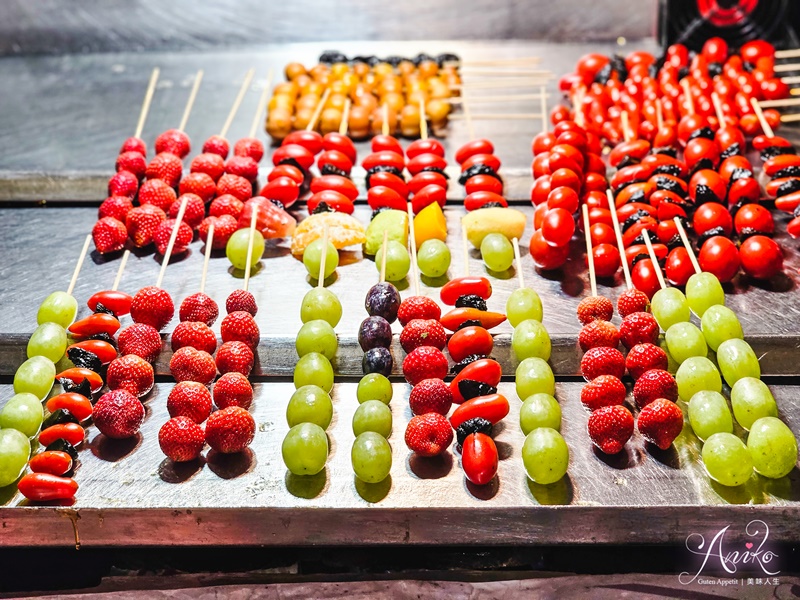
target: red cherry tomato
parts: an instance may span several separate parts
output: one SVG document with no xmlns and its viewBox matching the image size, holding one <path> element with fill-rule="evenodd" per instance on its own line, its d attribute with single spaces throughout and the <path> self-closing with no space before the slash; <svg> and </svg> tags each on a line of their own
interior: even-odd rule
<svg viewBox="0 0 800 600">
<path fill-rule="evenodd" d="M 47 446 L 60 439 L 68 441 L 71 445 L 76 446 L 82 442 L 85 435 L 85 431 L 81 425 L 74 423 L 62 423 L 47 428 L 41 431 L 39 435 L 39 441 L 42 446 Z"/>
<path fill-rule="evenodd" d="M 271 200 L 278 200 L 286 206 L 291 206 L 298 199 L 300 190 L 298 184 L 292 179 L 288 177 L 279 177 L 267 183 L 260 191 L 259 195 Z"/>
<path fill-rule="evenodd" d="M 74 479 L 61 477 L 47 473 L 28 473 L 18 482 L 18 490 L 28 499 L 32 501 L 41 501 L 64 500 L 73 498 L 78 489 L 78 484 Z"/>
<path fill-rule="evenodd" d="M 577 192 L 571 188 L 562 186 L 551 190 L 547 197 L 547 204 L 548 208 L 560 208 L 566 210 L 570 215 L 577 211 L 579 204 L 579 198 Z"/>
<path fill-rule="evenodd" d="M 559 268 L 564 265 L 569 255 L 569 244 L 559 247 L 551 246 L 543 237 L 541 228 L 533 233 L 529 246 L 530 253 L 537 267 L 543 270 L 553 270 Z"/>
<path fill-rule="evenodd" d="M 374 153 L 384 151 L 392 151 L 404 157 L 404 151 L 399 141 L 392 136 L 388 135 L 378 134 L 372 138 L 371 145 L 371 151 Z"/>
<path fill-rule="evenodd" d="M 354 182 L 346 177 L 338 175 L 331 174 L 313 178 L 311 182 L 310 189 L 312 194 L 326 190 L 334 190 L 344 195 L 353 202 L 357 199 L 359 192 L 357 187 Z M 260 195 L 270 198 L 270 196 L 264 193 L 263 189 Z"/>
<path fill-rule="evenodd" d="M 542 153 L 548 152 L 557 142 L 557 138 L 554 133 L 547 131 L 541 132 L 534 137 L 532 143 L 532 154 L 534 157 Z M 458 160 L 458 154 L 455 159 Z"/>
<path fill-rule="evenodd" d="M 372 173 L 369 178 L 370 187 L 379 185 L 391 188 L 401 196 L 406 199 L 409 197 L 409 190 L 408 186 L 404 180 L 393 173 L 385 171 L 377 171 L 379 172 Z"/>
<path fill-rule="evenodd" d="M 337 132 L 330 132 L 323 137 L 322 144 L 322 149 L 326 151 L 335 151 L 344 154 L 349 160 L 351 164 L 355 164 L 357 159 L 357 154 L 355 146 L 353 142 L 348 136 L 340 134 Z"/>
<path fill-rule="evenodd" d="M 551 174 L 551 187 L 554 188 L 565 186 L 573 189 L 576 193 L 580 193 L 581 189 L 582 181 L 574 171 L 567 169 L 559 169 Z"/>
<path fill-rule="evenodd" d="M 485 165 L 490 168 L 495 172 L 498 172 L 501 166 L 501 161 L 494 154 L 473 154 L 462 163 L 461 164 L 461 171 L 463 172 L 476 165 L 481 164 Z"/>
<path fill-rule="evenodd" d="M 601 243 L 593 247 L 592 252 L 596 276 L 602 278 L 613 276 L 619 268 L 621 264 L 619 251 L 616 246 L 609 243 Z"/>
<path fill-rule="evenodd" d="M 352 170 L 353 164 L 349 157 L 339 150 L 325 150 L 319 157 L 317 161 L 317 166 L 321 171 L 326 165 L 331 166 L 345 173 L 349 174 Z"/>
<path fill-rule="evenodd" d="M 406 211 L 407 207 L 407 201 L 392 189 L 384 186 L 372 186 L 367 193 L 367 201 L 369 206 L 374 210 L 381 208 L 386 207 L 402 211 Z"/>
<path fill-rule="evenodd" d="M 484 311 L 470 307 L 459 307 L 451 310 L 440 318 L 440 323 L 447 329 L 454 332 L 466 321 L 475 321 L 479 322 L 481 326 L 487 329 L 492 329 L 506 320 L 506 315 L 496 312 Z"/>
<path fill-rule="evenodd" d="M 710 272 L 716 276 L 723 283 L 731 280 L 736 274 L 740 265 L 740 259 L 738 250 L 732 241 L 722 236 L 714 236 L 705 241 L 698 256 L 698 261 L 702 270 Z"/>
<path fill-rule="evenodd" d="M 405 153 L 408 158 L 412 159 L 420 155 L 427 154 L 432 154 L 443 158 L 445 155 L 445 149 L 441 142 L 432 138 L 424 139 L 420 139 L 413 141 L 406 149 Z"/>
<path fill-rule="evenodd" d="M 702 54 L 706 61 L 710 63 L 723 63 L 727 60 L 728 50 L 728 45 L 726 41 L 719 37 L 712 37 L 705 41 L 702 50 Z"/>
<path fill-rule="evenodd" d="M 596 223 L 591 225 L 590 226 L 590 234 L 592 246 L 596 246 L 600 244 L 616 244 L 616 237 L 614 228 L 604 223 Z"/>
<path fill-rule="evenodd" d="M 55 375 L 56 381 L 63 379 L 67 379 L 71 381 L 75 384 L 80 384 L 84 380 L 88 380 L 92 392 L 96 392 L 103 387 L 104 383 L 101 376 L 97 373 L 86 368 L 73 367 L 65 370 Z"/>
<path fill-rule="evenodd" d="M 697 235 L 702 235 L 712 229 L 721 228 L 725 236 L 730 236 L 733 229 L 733 220 L 727 209 L 722 205 L 715 202 L 706 202 L 697 208 L 693 217 L 692 225 Z"/>
<path fill-rule="evenodd" d="M 477 295 L 486 300 L 490 299 L 492 292 L 492 286 L 489 280 L 485 277 L 471 276 L 466 276 L 453 279 L 447 282 L 442 288 L 440 292 L 440 298 L 446 305 L 454 306 L 459 297 L 465 295 Z"/>
<path fill-rule="evenodd" d="M 68 353 L 70 349 L 79 348 L 93 354 L 98 357 L 102 364 L 108 364 L 118 356 L 117 350 L 110 343 L 100 340 L 86 340 L 70 345 L 67 349 Z"/>
<path fill-rule="evenodd" d="M 766 208 L 758 204 L 744 204 L 737 212 L 734 218 L 734 224 L 737 234 L 741 234 L 753 231 L 764 234 L 770 234 L 774 232 L 774 220 L 770 211 Z"/>
<path fill-rule="evenodd" d="M 719 162 L 720 156 L 720 149 L 716 141 L 700 137 L 687 141 L 684 152 L 684 159 L 689 170 L 691 170 L 700 163 L 707 164 L 707 168 L 716 168 Z"/>
<path fill-rule="evenodd" d="M 98 292 L 91 296 L 87 302 L 88 307 L 95 312 L 98 303 L 111 310 L 118 316 L 129 314 L 132 298 L 129 294 L 119 291 L 106 290 Z"/>
<path fill-rule="evenodd" d="M 80 421 L 83 421 L 91 416 L 93 408 L 90 400 L 80 394 L 72 392 L 67 392 L 57 395 L 47 400 L 46 405 L 47 410 L 52 413 L 59 409 L 66 409 Z"/>
<path fill-rule="evenodd" d="M 542 235 L 547 242 L 553 246 L 560 247 L 568 244 L 574 234 L 575 224 L 572 214 L 561 208 L 548 209 L 544 217 L 541 228 Z"/>
<path fill-rule="evenodd" d="M 409 173 L 413 176 L 425 170 L 435 169 L 442 170 L 446 168 L 447 163 L 444 158 L 438 155 L 430 153 L 426 153 L 415 156 L 409 160 L 407 166 Z"/>
<path fill-rule="evenodd" d="M 120 327 L 120 321 L 112 315 L 105 313 L 96 313 L 73 323 L 67 328 L 69 332 L 77 336 L 86 337 L 92 336 L 103 333 L 113 336 Z"/>
<path fill-rule="evenodd" d="M 32 472 L 37 473 L 45 473 L 57 476 L 62 476 L 70 470 L 73 462 L 71 456 L 65 452 L 57 451 L 45 451 L 33 456 L 29 462 L 29 467 Z"/>
<path fill-rule="evenodd" d="M 391 151 L 382 151 L 378 152 L 373 152 L 362 160 L 362 166 L 366 171 L 378 166 L 388 166 L 401 171 L 405 168 L 405 160 L 402 155 Z"/>
<path fill-rule="evenodd" d="M 483 139 L 477 139 L 469 142 L 460 147 L 456 152 L 455 157 L 456 162 L 461 165 L 472 156 L 480 154 L 488 154 L 490 155 L 494 153 L 494 146 L 489 140 Z"/>
<path fill-rule="evenodd" d="M 687 250 L 681 246 L 673 249 L 668 256 L 665 265 L 665 273 L 666 277 L 673 285 L 680 286 L 685 285 L 689 278 L 695 273 Z"/>
<path fill-rule="evenodd" d="M 660 289 L 660 286 L 655 269 L 652 262 L 649 258 L 644 258 L 636 262 L 631 271 L 631 276 L 632 282 L 635 288 L 645 293 L 651 299 L 656 292 Z"/>
<path fill-rule="evenodd" d="M 783 253 L 779 244 L 772 239 L 762 235 L 754 235 L 744 240 L 739 250 L 742 269 L 749 275 L 757 279 L 769 279 L 781 272 L 783 265 Z"/>
<path fill-rule="evenodd" d="M 462 467 L 468 480 L 476 485 L 486 485 L 495 477 L 498 467 L 498 454 L 496 446 L 492 438 L 482 433 L 472 433 L 465 438 L 462 448 Z"/>
<path fill-rule="evenodd" d="M 323 139 L 321 135 L 315 131 L 300 130 L 291 132 L 282 142 L 281 146 L 284 147 L 290 145 L 298 145 L 304 148 L 313 155 L 320 153 L 323 148 Z"/>
<path fill-rule="evenodd" d="M 312 195 L 307 201 L 307 208 L 309 213 L 313 213 L 317 208 L 321 202 L 325 202 L 329 207 L 335 211 L 347 214 L 352 214 L 354 210 L 353 202 L 341 193 L 333 190 L 323 190 Z"/>
<path fill-rule="evenodd" d="M 448 189 L 448 182 L 446 177 L 441 173 L 433 171 L 423 171 L 413 176 L 408 183 L 408 189 L 411 194 L 415 194 L 416 193 L 426 186 L 432 184 L 438 185 L 446 190 Z"/>
<path fill-rule="evenodd" d="M 304 180 L 303 172 L 295 166 L 288 164 L 285 164 L 274 167 L 267 177 L 267 181 L 271 181 L 280 177 L 288 177 L 294 181 L 298 186 L 303 184 Z"/>
<path fill-rule="evenodd" d="M 561 105 L 557 105 L 550 111 L 550 118 L 551 124 L 555 125 L 570 118 L 570 113 L 569 109 L 565 106 Z"/>
<path fill-rule="evenodd" d="M 470 363 L 462 369 L 450 383 L 451 392 L 453 393 L 453 402 L 461 405 L 465 400 L 458 387 L 458 382 L 462 380 L 472 380 L 481 382 L 494 387 L 498 385 L 502 375 L 502 370 L 500 365 L 497 361 L 488 358 L 477 360 Z"/>
<path fill-rule="evenodd" d="M 470 177 L 465 184 L 465 192 L 468 195 L 474 192 L 482 191 L 491 192 L 502 195 L 503 191 L 503 183 L 496 178 L 489 175 L 481 174 Z"/>
<path fill-rule="evenodd" d="M 754 64 L 762 57 L 774 57 L 775 51 L 774 46 L 765 40 L 755 40 L 746 43 L 741 47 L 739 53 L 742 60 Z"/>
<path fill-rule="evenodd" d="M 728 200 L 728 204 L 732 206 L 741 203 L 758 202 L 761 197 L 761 188 L 755 178 L 751 177 L 742 177 L 730 183 L 727 196 Z"/>
<path fill-rule="evenodd" d="M 429 184 L 413 195 L 412 200 L 412 209 L 415 214 L 420 212 L 424 208 L 433 203 L 437 203 L 440 207 L 444 208 L 446 201 L 446 190 L 438 185 L 434 184 Z"/>
<path fill-rule="evenodd" d="M 447 349 L 453 361 L 459 362 L 468 356 L 473 354 L 490 355 L 493 348 L 493 337 L 487 330 L 482 327 L 476 326 L 469 326 L 455 332 L 450 338 L 447 344 Z"/>
<path fill-rule="evenodd" d="M 273 151 L 272 159 L 273 163 L 276 167 L 281 165 L 285 161 L 291 159 L 297 162 L 302 170 L 308 171 L 314 163 L 314 159 L 315 153 L 310 152 L 306 147 L 298 144 L 285 144 Z"/>
<path fill-rule="evenodd" d="M 508 400 L 502 394 L 491 394 L 491 395 L 476 397 L 466 401 L 458 406 L 450 417 L 450 422 L 454 429 L 464 422 L 473 418 L 483 418 L 495 424 L 501 420 L 508 414 L 510 406 Z"/>
<path fill-rule="evenodd" d="M 702 115 L 696 114 L 692 114 L 682 117 L 678 124 L 678 140 L 684 145 L 686 145 L 692 133 L 709 125 L 707 118 Z"/>
<path fill-rule="evenodd" d="M 496 193 L 487 191 L 478 191 L 467 195 L 464 200 L 464 206 L 467 211 L 477 210 L 478 209 L 489 203 L 498 203 L 504 207 L 508 206 L 506 199 L 502 196 Z"/>
</svg>

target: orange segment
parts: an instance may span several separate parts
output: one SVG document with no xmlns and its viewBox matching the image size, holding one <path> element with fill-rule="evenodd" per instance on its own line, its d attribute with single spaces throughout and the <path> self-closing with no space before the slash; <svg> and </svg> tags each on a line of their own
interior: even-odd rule
<svg viewBox="0 0 800 600">
<path fill-rule="evenodd" d="M 446 220 L 442 210 L 438 203 L 433 202 L 418 213 L 414 218 L 414 230 L 417 249 L 427 240 L 432 239 L 437 239 L 446 242 L 447 235 Z"/>
<path fill-rule="evenodd" d="M 329 240 L 338 250 L 349 246 L 362 244 L 366 241 L 365 230 L 362 224 L 352 216 L 338 212 L 325 212 L 311 215 L 297 225 L 292 239 L 291 252 L 296 255 L 302 255 L 306 247 L 315 240 L 323 237 L 324 228 L 327 224 Z"/>
</svg>

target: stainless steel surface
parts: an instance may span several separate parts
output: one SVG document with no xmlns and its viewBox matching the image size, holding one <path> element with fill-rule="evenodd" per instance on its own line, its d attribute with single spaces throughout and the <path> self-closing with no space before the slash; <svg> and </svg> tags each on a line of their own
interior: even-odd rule
<svg viewBox="0 0 800 600">
<path fill-rule="evenodd" d="M 716 485 L 705 474 L 698 457 L 700 443 L 687 426 L 669 451 L 653 450 L 636 434 L 621 455 L 606 458 L 593 450 L 585 430 L 588 415 L 579 402 L 580 383 L 558 383 L 556 395 L 563 409 L 562 430 L 571 452 L 569 473 L 561 482 L 545 487 L 527 481 L 520 455 L 523 436 L 518 426 L 519 402 L 512 383 L 501 383 L 500 389 L 511 401 L 511 412 L 495 430 L 501 461 L 497 481 L 483 488 L 466 483 L 455 449 L 432 461 L 411 456 L 402 439 L 410 415 L 407 401 L 409 386 L 397 383 L 391 406 L 394 422 L 390 443 L 394 454 L 391 475 L 384 483 L 368 485 L 356 481 L 350 464 L 351 420 L 357 404 L 354 383 L 336 383 L 333 390 L 334 420 L 328 430 L 331 451 L 326 470 L 316 477 L 298 478 L 287 474 L 279 452 L 286 431 L 285 408 L 293 389 L 292 383 L 256 383 L 252 411 L 258 427 L 250 452 L 225 457 L 208 452 L 204 460 L 175 467 L 158 449 L 157 430 L 168 417 L 164 403 L 172 384 L 160 383 L 146 401 L 148 415 L 139 436 L 131 441 L 111 441 L 90 427 L 75 476 L 80 485 L 75 506 L 68 508 L 21 508 L 19 495 L 0 497 L 0 527 L 5 545 L 74 545 L 73 522 L 83 545 L 167 545 L 401 543 L 473 544 L 544 543 L 645 543 L 681 542 L 692 532 L 716 531 L 719 527 L 761 518 L 770 524 L 770 540 L 796 540 L 796 520 L 800 514 L 800 473 L 796 470 L 783 480 L 771 481 L 756 475 L 745 485 L 733 490 Z M 800 432 L 800 402 L 793 387 L 772 386 L 782 415 L 795 433 Z"/>
</svg>

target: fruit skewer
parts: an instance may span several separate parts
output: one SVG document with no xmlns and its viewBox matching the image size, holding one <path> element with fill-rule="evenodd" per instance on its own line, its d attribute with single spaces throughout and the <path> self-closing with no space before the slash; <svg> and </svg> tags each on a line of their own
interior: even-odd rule
<svg viewBox="0 0 800 600">
<path fill-rule="evenodd" d="M 247 71 L 237 94 L 221 129 L 219 134 L 210 136 L 204 143 L 202 149 L 202 153 L 212 153 L 217 154 L 226 160 L 230 150 L 230 142 L 225 138 L 240 107 L 246 93 L 254 77 L 255 70 L 251 68 Z"/>
</svg>

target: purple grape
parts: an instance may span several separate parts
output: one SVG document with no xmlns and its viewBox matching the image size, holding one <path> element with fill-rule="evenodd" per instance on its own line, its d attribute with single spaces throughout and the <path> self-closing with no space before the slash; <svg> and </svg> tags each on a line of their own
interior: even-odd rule
<svg viewBox="0 0 800 600">
<path fill-rule="evenodd" d="M 391 345 L 392 337 L 391 326 L 387 320 L 379 316 L 370 316 L 362 322 L 359 329 L 358 340 L 362 350 L 366 351 L 372 348 L 379 347 L 387 348 Z"/>
<path fill-rule="evenodd" d="M 375 284 L 368 292 L 365 301 L 365 309 L 370 316 L 380 316 L 390 323 L 395 322 L 401 301 L 400 294 L 395 286 L 388 282 Z"/>
<path fill-rule="evenodd" d="M 381 347 L 375 347 L 366 351 L 362 360 L 362 369 L 365 374 L 376 372 L 388 377 L 391 373 L 393 366 L 393 360 L 390 352 L 387 348 Z"/>
</svg>

